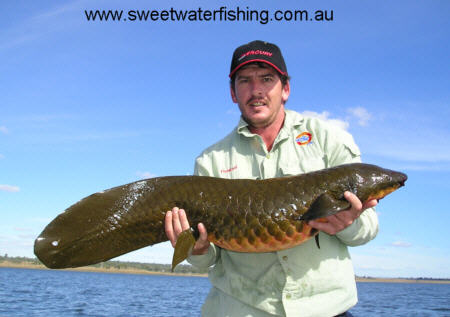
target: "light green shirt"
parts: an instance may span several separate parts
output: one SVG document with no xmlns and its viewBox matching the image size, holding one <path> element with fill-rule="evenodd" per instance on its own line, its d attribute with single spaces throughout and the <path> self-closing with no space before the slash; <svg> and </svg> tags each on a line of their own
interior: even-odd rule
<svg viewBox="0 0 450 317">
<path fill-rule="evenodd" d="M 189 257 L 188 261 L 193 265 L 204 268 L 211 266 L 209 277 L 213 286 L 202 308 L 203 316 L 291 316 L 301 317 L 316 316 L 325 317 L 340 314 L 355 305 L 357 301 L 357 295 L 353 269 L 347 246 L 355 246 L 363 244 L 374 238 L 378 230 L 378 221 L 374 209 L 368 209 L 350 226 L 333 236 L 320 232 L 320 250 L 316 245 L 314 239 L 295 247 L 282 251 L 263 253 L 241 253 L 225 250 L 211 244 L 207 254 Z M 351 135 L 343 130 L 313 118 L 304 117 L 295 112 L 286 110 L 285 121 L 269 153 L 261 137 L 250 132 L 247 123 L 241 119 L 237 127 L 226 137 L 206 150 L 196 159 L 195 174 L 226 178 L 238 178 L 263 179 L 303 173 L 351 162 L 360 162 L 360 153 Z"/>
</svg>

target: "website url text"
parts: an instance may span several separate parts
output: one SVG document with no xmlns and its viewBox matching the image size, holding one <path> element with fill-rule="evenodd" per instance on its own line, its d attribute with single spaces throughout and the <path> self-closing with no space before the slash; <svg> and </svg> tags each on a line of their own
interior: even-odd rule
<svg viewBox="0 0 450 317">
<path fill-rule="evenodd" d="M 294 22 L 312 21 L 319 22 L 330 22 L 334 20 L 334 14 L 333 10 L 317 10 L 313 11 L 305 10 L 277 10 L 273 11 L 267 10 L 253 10 L 248 7 L 244 8 L 238 7 L 231 9 L 223 6 L 218 9 L 211 10 L 202 8 L 186 10 L 187 9 L 176 9 L 172 7 L 170 9 L 150 10 L 84 10 L 86 20 L 92 22 L 96 21 L 105 22 L 111 21 L 116 22 L 128 22 L 143 21 L 154 22 L 159 21 L 182 22 L 186 21 L 191 22 L 206 22 L 211 21 L 228 22 L 258 22 L 261 24 L 267 24 L 272 21 L 279 22 L 283 21 Z"/>
</svg>

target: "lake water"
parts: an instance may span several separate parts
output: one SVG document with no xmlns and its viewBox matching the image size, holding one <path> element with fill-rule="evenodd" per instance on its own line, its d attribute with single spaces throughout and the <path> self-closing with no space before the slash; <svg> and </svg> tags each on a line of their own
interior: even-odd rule
<svg viewBox="0 0 450 317">
<path fill-rule="evenodd" d="M 195 277 L 119 274 L 60 271 L 0 268 L 0 317 L 33 316 L 175 316 L 199 316 L 200 308 L 211 286 L 207 278 Z M 407 284 L 385 283 L 358 283 L 359 304 L 350 311 L 357 317 L 362 316 L 450 316 L 450 284 Z"/>
</svg>

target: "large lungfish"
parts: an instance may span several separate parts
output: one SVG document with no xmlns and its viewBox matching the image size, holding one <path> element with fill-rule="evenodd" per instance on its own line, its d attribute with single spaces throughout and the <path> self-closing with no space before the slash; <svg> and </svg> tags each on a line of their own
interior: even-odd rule
<svg viewBox="0 0 450 317">
<path fill-rule="evenodd" d="M 78 267 L 102 262 L 137 249 L 167 240 L 164 228 L 164 214 L 175 206 L 185 209 L 192 227 L 196 228 L 199 222 L 204 223 L 208 231 L 208 240 L 225 249 L 241 252 L 266 252 L 285 249 L 301 244 L 315 235 L 317 231 L 307 225 L 307 221 L 326 217 L 351 207 L 342 194 L 346 191 L 352 191 L 362 202 L 372 199 L 380 199 L 403 185 L 407 178 L 405 174 L 367 164 L 353 163 L 299 175 L 261 180 L 238 179 L 234 180 L 197 176 L 173 176 L 152 178 L 117 187 L 90 195 L 70 207 L 51 222 L 35 241 L 34 252 L 47 267 L 54 268 Z M 190 229 L 181 234 L 175 248 L 173 267 L 186 258 L 195 241 Z"/>
</svg>

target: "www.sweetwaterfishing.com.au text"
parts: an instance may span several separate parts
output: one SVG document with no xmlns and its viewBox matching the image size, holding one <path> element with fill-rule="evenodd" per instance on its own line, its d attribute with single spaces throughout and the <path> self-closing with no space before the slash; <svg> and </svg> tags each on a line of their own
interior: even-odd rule
<svg viewBox="0 0 450 317">
<path fill-rule="evenodd" d="M 334 18 L 334 14 L 333 10 L 274 10 L 250 9 L 249 7 L 241 8 L 242 7 L 229 8 L 223 6 L 217 9 L 204 9 L 200 8 L 192 9 L 177 9 L 172 7 L 168 9 L 142 10 L 84 10 L 86 20 L 92 22 L 155 22 L 159 21 L 168 22 L 207 22 L 211 21 L 216 22 L 258 22 L 261 24 L 266 24 L 270 22 L 279 22 L 283 21 L 294 22 L 303 22 L 307 21 L 318 22 L 331 22 Z"/>
</svg>

